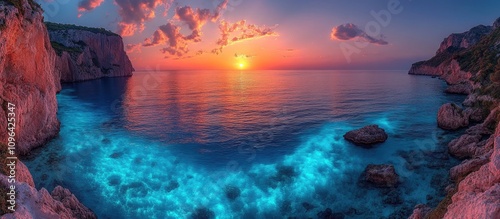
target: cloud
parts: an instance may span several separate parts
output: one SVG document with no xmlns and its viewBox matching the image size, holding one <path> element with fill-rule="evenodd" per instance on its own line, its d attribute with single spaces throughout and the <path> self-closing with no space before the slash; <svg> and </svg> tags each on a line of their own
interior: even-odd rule
<svg viewBox="0 0 500 219">
<path fill-rule="evenodd" d="M 274 30 L 277 26 L 269 27 L 263 26 L 259 26 L 252 24 L 247 24 L 246 20 L 241 20 L 237 22 L 233 23 L 225 22 L 227 21 L 222 20 L 219 25 L 219 28 L 221 36 L 216 43 L 219 47 L 212 50 L 212 53 L 217 54 L 221 53 L 223 48 L 225 47 L 241 41 L 259 38 L 269 36 L 279 36 Z"/>
<path fill-rule="evenodd" d="M 160 50 L 164 53 L 167 53 L 171 55 L 181 56 L 189 52 L 187 46 L 189 39 L 180 33 L 180 27 L 170 22 L 166 24 L 159 27 L 159 29 L 155 31 L 152 37 L 146 39 L 142 45 L 146 47 L 160 45 L 166 45 L 166 47 Z"/>
<path fill-rule="evenodd" d="M 79 12 L 77 16 L 79 18 L 82 16 L 83 12 L 91 11 L 92 10 L 100 6 L 104 1 L 105 0 L 83 0 L 78 3 L 78 12 Z"/>
<path fill-rule="evenodd" d="M 355 38 L 359 38 L 364 40 L 370 43 L 381 45 L 386 45 L 389 43 L 382 38 L 383 37 L 377 38 L 373 37 L 369 35 L 354 24 L 350 23 L 346 23 L 348 24 L 343 24 L 333 28 L 330 37 L 333 40 L 350 40 Z"/>
<path fill-rule="evenodd" d="M 132 53 L 136 51 L 140 51 L 141 47 L 141 44 L 127 44 L 125 47 L 125 51 L 128 53 Z"/>
<path fill-rule="evenodd" d="M 156 17 L 155 10 L 158 6 L 165 5 L 165 11 L 164 16 L 172 4 L 173 0 L 114 0 L 114 2 L 118 7 L 118 13 L 122 19 L 118 23 L 117 31 L 120 35 L 125 36 L 130 36 L 135 34 L 136 32 L 144 30 L 144 23 Z M 104 0 L 80 0 L 78 7 L 78 11 L 83 12 L 90 11 L 100 6 Z M 81 14 L 77 15 L 81 17 Z"/>
<path fill-rule="evenodd" d="M 165 5 L 167 11 L 173 1 L 171 0 L 164 1 L 160 0 L 115 0 L 116 5 L 120 8 L 118 12 L 122 19 L 118 25 L 118 33 L 123 36 L 130 36 L 135 34 L 136 32 L 144 30 L 144 23 L 149 20 L 155 18 L 155 9 L 161 5 Z"/>
<path fill-rule="evenodd" d="M 183 56 L 189 52 L 188 45 L 191 43 L 200 42 L 202 34 L 202 27 L 209 21 L 215 22 L 219 19 L 221 11 L 225 9 L 229 0 L 223 0 L 212 13 L 210 9 L 205 9 L 193 8 L 189 6 L 179 7 L 176 8 L 174 18 L 173 16 L 174 21 L 180 21 L 179 26 L 170 21 L 165 25 L 160 26 L 154 33 L 153 35 L 145 40 L 142 45 L 146 47 L 160 45 L 165 45 L 166 47 L 161 50 L 162 52 L 179 57 Z M 180 33 L 181 25 L 186 25 L 191 32 L 189 35 L 184 35 Z M 199 51 L 198 51 L 196 55 L 204 53 Z"/>
<path fill-rule="evenodd" d="M 236 58 L 245 58 L 247 59 L 255 57 L 257 55 L 253 55 L 239 54 L 235 53 L 234 56 Z"/>
<path fill-rule="evenodd" d="M 104 0 L 83 0 L 78 3 L 78 11 L 81 12 L 89 11 L 94 9 L 100 6 Z"/>
</svg>

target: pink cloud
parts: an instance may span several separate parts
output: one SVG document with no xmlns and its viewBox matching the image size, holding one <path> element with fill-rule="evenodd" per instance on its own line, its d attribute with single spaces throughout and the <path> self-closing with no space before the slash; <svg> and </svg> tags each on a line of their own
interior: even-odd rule
<svg viewBox="0 0 500 219">
<path fill-rule="evenodd" d="M 383 37 L 377 38 L 373 37 L 369 35 L 354 24 L 350 23 L 346 23 L 348 24 L 343 24 L 333 28 L 330 37 L 333 40 L 350 40 L 355 38 L 359 38 L 364 40 L 370 43 L 381 45 L 386 45 L 389 43 L 383 39 L 381 38 Z"/>
<path fill-rule="evenodd" d="M 78 3 L 78 11 L 81 12 L 90 11 L 100 6 L 104 1 L 105 0 L 83 0 Z"/>
<path fill-rule="evenodd" d="M 274 30 L 277 26 L 269 27 L 263 26 L 259 26 L 252 24 L 247 24 L 246 20 L 241 20 L 234 23 L 230 23 L 223 20 L 219 23 L 219 28 L 221 36 L 217 41 L 218 48 L 212 50 L 212 53 L 217 54 L 221 53 L 224 46 L 225 47 L 231 45 L 238 42 L 246 40 L 255 39 L 268 36 L 279 36 Z"/>
</svg>

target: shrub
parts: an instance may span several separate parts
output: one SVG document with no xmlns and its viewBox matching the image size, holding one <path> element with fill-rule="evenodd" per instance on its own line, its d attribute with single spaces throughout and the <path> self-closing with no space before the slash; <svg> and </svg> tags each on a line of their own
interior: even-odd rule
<svg viewBox="0 0 500 219">
<path fill-rule="evenodd" d="M 46 26 L 49 31 L 55 31 L 74 30 L 79 30 L 88 31 L 93 33 L 102 34 L 109 36 L 119 36 L 118 34 L 114 33 L 103 28 L 97 28 L 87 27 L 70 24 L 64 24 L 48 22 L 44 22 Z"/>
</svg>

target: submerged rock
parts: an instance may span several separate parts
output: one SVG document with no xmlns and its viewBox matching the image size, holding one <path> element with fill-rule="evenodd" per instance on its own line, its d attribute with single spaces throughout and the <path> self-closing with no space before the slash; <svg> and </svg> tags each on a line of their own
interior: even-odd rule
<svg viewBox="0 0 500 219">
<path fill-rule="evenodd" d="M 191 216 L 192 219 L 211 219 L 215 218 L 215 213 L 209 209 L 202 207 L 204 208 L 199 208 L 195 210 Z"/>
<path fill-rule="evenodd" d="M 307 202 L 303 202 L 302 205 L 306 211 L 307 212 L 317 207 L 315 207 L 315 206 Z"/>
<path fill-rule="evenodd" d="M 377 187 L 386 188 L 391 188 L 396 187 L 399 183 L 399 175 L 397 174 L 393 165 L 385 164 L 379 165 L 369 164 L 365 169 L 361 176 L 361 183 L 367 183 L 373 185 Z"/>
<path fill-rule="evenodd" d="M 378 125 L 369 125 L 359 129 L 347 132 L 343 137 L 347 140 L 350 141 L 359 146 L 370 148 L 371 147 L 375 144 L 385 142 L 389 136 L 385 133 L 384 129 L 378 127 Z"/>
<path fill-rule="evenodd" d="M 317 215 L 318 219 L 344 219 L 345 217 L 346 216 L 342 213 L 336 212 L 337 213 L 333 212 L 330 208 L 328 208 L 323 211 L 320 211 Z"/>
<path fill-rule="evenodd" d="M 469 117 L 464 111 L 464 110 L 457 105 L 452 103 L 447 103 L 440 107 L 437 118 L 438 126 L 443 129 L 448 130 L 456 130 L 461 128 L 466 127 L 469 125 Z"/>
<path fill-rule="evenodd" d="M 239 197 L 241 193 L 241 191 L 238 187 L 234 186 L 226 186 L 225 189 L 225 194 L 228 199 L 232 201 Z"/>
</svg>

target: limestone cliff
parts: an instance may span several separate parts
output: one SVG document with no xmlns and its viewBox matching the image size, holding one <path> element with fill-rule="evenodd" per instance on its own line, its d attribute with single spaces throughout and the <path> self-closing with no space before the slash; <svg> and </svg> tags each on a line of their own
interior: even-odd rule
<svg viewBox="0 0 500 219">
<path fill-rule="evenodd" d="M 55 63 L 56 55 L 51 45 L 46 27 L 43 21 L 42 10 L 39 5 L 32 0 L 0 0 L 0 106 L 0 159 L 1 163 L 0 174 L 0 189 L 3 195 L 0 203 L 2 218 L 28 219 L 33 218 L 95 218 L 94 213 L 84 206 L 66 189 L 58 187 L 50 194 L 44 189 L 39 190 L 35 189 L 31 174 L 25 165 L 20 161 L 16 162 L 16 212 L 11 212 L 5 207 L 6 188 L 13 185 L 8 179 L 6 169 L 6 156 L 24 155 L 29 153 L 31 149 L 42 145 L 47 141 L 58 134 L 60 124 L 57 118 L 57 106 L 56 93 L 60 88 L 60 76 L 55 70 Z M 15 131 L 14 142 L 16 143 L 15 154 L 7 154 L 7 141 L 9 135 L 7 131 L 7 121 L 15 122 Z M 16 105 L 9 109 L 9 103 Z M 16 116 L 9 116 L 8 113 L 14 113 Z M 15 121 L 7 120 L 15 117 Z"/>
<path fill-rule="evenodd" d="M 462 70 L 457 61 L 455 55 L 475 45 L 485 36 L 489 35 L 494 28 L 490 26 L 479 25 L 470 29 L 471 30 L 465 32 L 452 34 L 445 38 L 436 52 L 435 56 L 428 60 L 414 63 L 409 71 L 409 74 L 422 75 L 439 76 L 450 84 L 454 84 L 469 83 L 468 79 L 471 77 L 470 73 Z"/>
<path fill-rule="evenodd" d="M 59 122 L 56 115 L 57 111 L 56 92 L 60 88 L 59 75 L 54 71 L 55 53 L 51 46 L 47 31 L 43 21 L 42 11 L 36 3 L 27 0 L 9 1 L 0 0 L 0 106 L 0 125 L 1 129 L 0 134 L 1 141 L 7 141 L 7 107 L 8 102 L 15 104 L 16 124 L 16 132 L 17 152 L 22 155 L 28 153 L 31 149 L 42 145 L 48 140 L 58 134 L 59 128 Z M 16 3 L 15 7 L 12 2 Z"/>
<path fill-rule="evenodd" d="M 124 50 L 122 38 L 118 35 L 100 28 L 90 28 L 73 25 L 50 23 L 46 23 L 48 29 L 51 42 L 57 54 L 56 61 L 56 69 L 61 78 L 61 82 L 71 82 L 88 80 L 107 77 L 131 76 L 134 70 L 130 61 Z"/>
<path fill-rule="evenodd" d="M 417 63 L 413 65 L 410 74 L 417 74 L 438 75 L 450 84 L 469 84 L 468 96 L 462 104 L 465 108 L 455 105 L 451 108 L 449 103 L 442 106 L 438 115 L 438 124 L 441 128 L 453 130 L 468 127 L 463 135 L 451 141 L 448 145 L 449 154 L 459 159 L 463 159 L 462 163 L 450 169 L 450 178 L 455 182 L 447 187 L 448 196 L 433 210 L 421 205 L 417 206 L 411 218 L 500 218 L 500 97 L 500 27 L 500 17 L 495 22 L 489 33 L 484 32 L 480 40 L 471 45 L 469 40 L 468 46 L 462 47 L 463 43 L 451 42 L 442 44 L 445 48 L 450 44 L 453 48 L 446 58 L 435 59 L 444 52 L 440 52 L 432 59 L 436 67 L 432 68 L 425 64 Z"/>
</svg>

